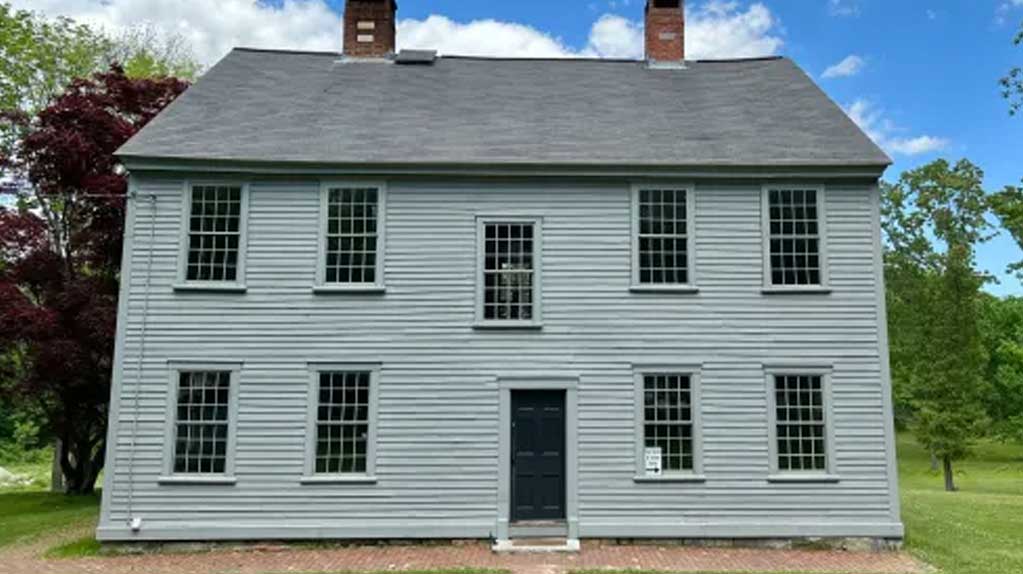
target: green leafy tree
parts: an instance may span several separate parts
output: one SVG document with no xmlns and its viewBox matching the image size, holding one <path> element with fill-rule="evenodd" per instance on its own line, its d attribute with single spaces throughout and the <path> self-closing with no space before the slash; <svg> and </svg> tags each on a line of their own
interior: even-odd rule
<svg viewBox="0 0 1023 574">
<path fill-rule="evenodd" d="M 955 491 L 953 463 L 968 455 L 975 440 L 984 434 L 987 423 L 985 400 L 988 395 L 983 374 L 986 358 L 980 330 L 981 288 L 989 278 L 976 269 L 975 248 L 990 239 L 993 228 L 988 220 L 989 200 L 983 188 L 983 171 L 965 159 L 953 165 L 942 159 L 904 174 L 896 184 L 884 186 L 884 227 L 888 249 L 885 262 L 892 282 L 889 300 L 893 302 L 893 374 L 899 379 L 900 393 L 912 410 L 912 425 L 920 443 L 942 461 L 946 490 Z"/>
<path fill-rule="evenodd" d="M 1023 110 L 1023 67 L 1016 67 L 1011 69 L 1006 77 L 1002 78 L 1000 82 L 1003 89 L 1003 95 L 1010 103 L 1010 114 L 1014 115 Z M 1021 23 L 1020 29 L 1014 39 L 1015 45 L 1019 46 L 1023 45 L 1023 23 Z"/>
<path fill-rule="evenodd" d="M 981 333 L 989 358 L 985 378 L 990 382 L 989 397 L 986 401 L 988 414 L 991 420 L 991 433 L 995 438 L 1008 442 L 1023 443 L 1023 298 L 1014 297 L 1000 298 L 988 295 L 982 299 L 981 312 Z"/>
</svg>

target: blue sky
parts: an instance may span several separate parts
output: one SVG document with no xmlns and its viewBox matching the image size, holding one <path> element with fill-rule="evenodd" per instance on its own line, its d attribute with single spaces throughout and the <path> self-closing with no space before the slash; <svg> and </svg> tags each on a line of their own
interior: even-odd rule
<svg viewBox="0 0 1023 574">
<path fill-rule="evenodd" d="M 691 56 L 712 58 L 780 54 L 793 58 L 897 161 L 885 177 L 889 179 L 938 157 L 971 159 L 987 172 L 987 189 L 996 190 L 1023 180 L 1023 117 L 1011 118 L 997 82 L 1013 65 L 1023 65 L 1023 47 L 1014 47 L 1011 41 L 1023 18 L 1023 0 L 687 0 L 687 50 Z M 644 0 L 518 0 L 514 2 L 454 0 L 399 0 L 398 47 L 434 48 L 446 53 L 490 55 L 640 57 Z M 182 36 L 204 64 L 212 64 L 235 46 L 329 50 L 340 50 L 339 22 L 344 0 L 8 0 L 17 7 L 66 16 L 115 31 L 147 21 Z M 994 293 L 1023 295 L 1019 280 L 1003 275 L 1006 264 L 1023 258 L 1023 254 L 1009 237 L 1002 237 L 981 248 L 980 265 L 1003 278 L 1000 284 L 988 287 Z"/>
</svg>

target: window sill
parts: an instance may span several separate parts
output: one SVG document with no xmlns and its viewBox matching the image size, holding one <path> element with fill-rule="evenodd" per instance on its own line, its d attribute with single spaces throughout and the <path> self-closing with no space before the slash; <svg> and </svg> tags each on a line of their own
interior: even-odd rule
<svg viewBox="0 0 1023 574">
<path fill-rule="evenodd" d="M 197 292 L 244 293 L 248 290 L 246 284 L 224 283 L 180 283 L 172 285 L 175 292 Z"/>
<path fill-rule="evenodd" d="M 196 475 L 194 476 L 163 476 L 158 478 L 158 483 L 162 485 L 215 485 L 228 486 L 236 484 L 237 480 L 234 476 L 204 476 Z"/>
<path fill-rule="evenodd" d="M 840 482 L 840 476 L 829 474 L 775 474 L 768 476 L 767 481 L 773 483 L 836 483 Z"/>
<path fill-rule="evenodd" d="M 376 476 L 360 475 L 355 475 L 351 476 L 303 476 L 300 481 L 302 485 L 321 485 L 344 484 L 376 484 L 377 480 Z"/>
<path fill-rule="evenodd" d="M 630 292 L 635 293 L 687 294 L 698 294 L 700 290 L 698 286 L 694 285 L 665 285 L 661 286 L 655 285 L 630 285 Z"/>
<path fill-rule="evenodd" d="M 761 291 L 765 295 L 785 295 L 816 294 L 825 295 L 833 293 L 831 287 L 817 286 L 802 287 L 796 286 L 772 286 L 770 287 L 763 287 Z"/>
<path fill-rule="evenodd" d="M 386 293 L 386 288 L 381 285 L 319 285 L 312 288 L 313 293 L 319 295 L 381 295 Z"/>
<path fill-rule="evenodd" d="M 690 474 L 669 474 L 658 476 L 650 476 L 640 475 L 633 478 L 634 482 L 639 483 L 703 483 L 707 480 L 704 475 Z"/>
<path fill-rule="evenodd" d="M 503 322 L 496 321 L 492 322 L 478 322 L 473 325 L 473 329 L 484 331 L 520 330 L 531 331 L 538 331 L 543 329 L 543 323 L 525 322 Z"/>
</svg>

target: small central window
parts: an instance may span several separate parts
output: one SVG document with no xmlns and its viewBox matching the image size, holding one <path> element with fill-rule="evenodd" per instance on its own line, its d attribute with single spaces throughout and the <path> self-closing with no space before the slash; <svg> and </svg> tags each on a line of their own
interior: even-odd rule
<svg viewBox="0 0 1023 574">
<path fill-rule="evenodd" d="M 234 282 L 238 281 L 242 230 L 242 202 L 243 190 L 241 186 L 219 185 L 199 185 L 191 187 L 190 208 L 188 223 L 187 263 L 184 275 L 187 281 L 204 282 Z"/>
<path fill-rule="evenodd" d="M 772 188 L 767 190 L 768 207 L 770 284 L 774 286 L 819 286 L 823 284 L 822 253 L 822 238 L 820 218 L 820 192 L 816 189 L 780 189 Z"/>
<path fill-rule="evenodd" d="M 319 374 L 318 397 L 316 423 L 315 474 L 363 474 L 367 472 L 367 458 L 370 422 L 370 399 L 371 371 L 352 371 L 348 372 L 323 372 Z"/>
<path fill-rule="evenodd" d="M 693 407 L 691 381 L 689 375 L 677 374 L 643 374 L 643 423 L 645 448 L 655 448 L 660 449 L 663 473 L 691 472 L 694 468 L 693 418 Z"/>
<path fill-rule="evenodd" d="M 481 276 L 482 285 L 480 317 L 484 323 L 507 324 L 536 324 L 539 318 L 538 299 L 539 290 L 538 273 L 538 220 L 481 220 Z"/>
<path fill-rule="evenodd" d="M 322 283 L 327 286 L 370 286 L 382 284 L 381 245 L 381 210 L 382 190 L 376 186 L 328 186 L 325 191 L 325 209 L 326 213 Z"/>
<path fill-rule="evenodd" d="M 776 436 L 777 444 L 777 467 L 780 472 L 826 472 L 828 467 L 827 438 L 823 384 L 821 375 L 774 375 Z"/>
<path fill-rule="evenodd" d="M 229 432 L 229 416 L 231 377 L 231 371 L 184 371 L 179 373 L 178 390 L 177 394 L 173 469 L 175 473 L 190 474 L 224 474 L 226 469 Z"/>
</svg>

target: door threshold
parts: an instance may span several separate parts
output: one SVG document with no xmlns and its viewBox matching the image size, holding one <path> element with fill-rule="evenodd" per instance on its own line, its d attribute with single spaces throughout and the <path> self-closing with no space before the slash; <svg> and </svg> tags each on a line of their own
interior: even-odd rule
<svg viewBox="0 0 1023 574">
<path fill-rule="evenodd" d="M 509 526 L 509 537 L 513 539 L 524 539 L 567 538 L 568 534 L 568 526 L 566 521 L 562 520 L 531 520 L 512 522 Z"/>
</svg>

